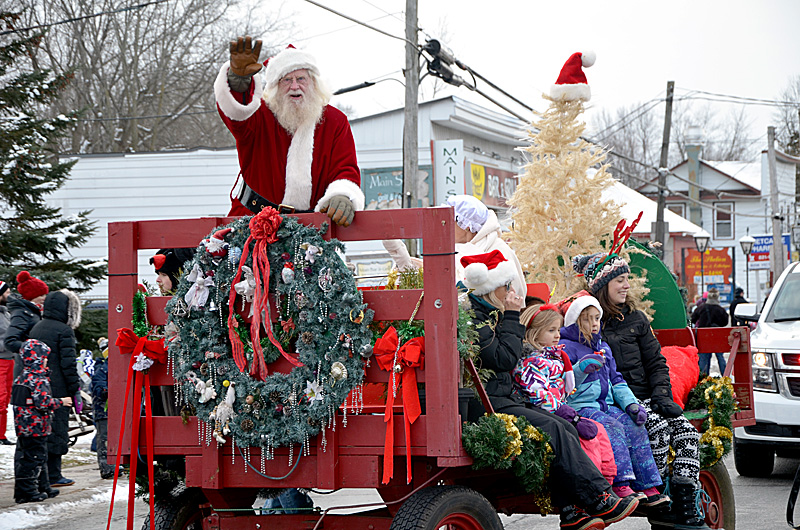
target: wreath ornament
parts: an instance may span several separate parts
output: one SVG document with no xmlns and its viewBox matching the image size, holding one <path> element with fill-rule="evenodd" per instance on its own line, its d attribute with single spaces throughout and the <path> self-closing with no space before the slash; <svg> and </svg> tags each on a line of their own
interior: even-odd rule
<svg viewBox="0 0 800 530">
<path fill-rule="evenodd" d="M 359 413 L 363 405 L 362 383 L 372 337 L 369 327 L 373 316 L 356 287 L 355 280 L 338 253 L 345 249 L 340 241 L 323 239 L 327 223 L 318 228 L 302 225 L 294 217 L 283 217 L 268 207 L 254 217 L 244 217 L 213 231 L 198 247 L 193 261 L 183 267 L 194 276 L 182 276 L 174 297 L 168 302 L 169 358 L 180 404 L 197 412 L 199 442 L 224 444 L 227 439 L 243 448 L 261 447 L 262 468 L 264 458 L 271 458 L 276 447 L 289 446 L 291 463 L 294 444 L 309 452 L 309 438 L 322 433 L 321 448 L 326 449 L 325 428 L 336 429 L 337 415 L 345 427 L 348 412 Z M 187 305 L 186 294 L 204 278 L 208 297 Z M 204 242 L 219 239 L 214 246 Z"/>
</svg>

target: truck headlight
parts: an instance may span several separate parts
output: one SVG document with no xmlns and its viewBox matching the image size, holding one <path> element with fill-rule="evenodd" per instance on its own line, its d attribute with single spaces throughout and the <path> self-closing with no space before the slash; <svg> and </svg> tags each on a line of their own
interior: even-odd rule
<svg viewBox="0 0 800 530">
<path fill-rule="evenodd" d="M 752 357 L 753 361 L 752 368 L 754 389 L 763 391 L 776 392 L 778 391 L 774 372 L 772 355 L 765 352 L 754 352 Z"/>
</svg>

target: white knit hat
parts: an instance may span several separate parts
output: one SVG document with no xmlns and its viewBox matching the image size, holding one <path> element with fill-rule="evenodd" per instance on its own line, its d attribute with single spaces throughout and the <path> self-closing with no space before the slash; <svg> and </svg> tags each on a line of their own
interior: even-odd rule
<svg viewBox="0 0 800 530">
<path fill-rule="evenodd" d="M 454 208 L 455 214 L 455 220 L 458 226 L 463 229 L 475 233 L 479 232 L 488 219 L 489 215 L 489 209 L 485 204 L 475 197 L 470 195 L 454 195 L 447 199 L 446 205 Z"/>
<path fill-rule="evenodd" d="M 567 327 L 576 323 L 581 313 L 588 307 L 595 307 L 600 313 L 601 318 L 603 313 L 603 311 L 598 300 L 587 293 L 578 297 L 569 304 L 564 315 L 564 326 Z"/>
<path fill-rule="evenodd" d="M 287 48 L 265 61 L 266 69 L 266 81 L 268 87 L 274 86 L 285 76 L 291 72 L 301 69 L 305 69 L 311 72 L 318 78 L 320 74 L 316 60 L 313 56 L 305 52 L 300 51 L 290 44 Z"/>
<path fill-rule="evenodd" d="M 464 268 L 464 283 L 468 288 L 473 290 L 473 294 L 480 296 L 491 292 L 499 287 L 509 283 L 518 277 L 516 269 L 513 263 L 507 260 L 499 250 L 494 250 L 488 253 L 461 257 L 460 262 Z"/>
</svg>

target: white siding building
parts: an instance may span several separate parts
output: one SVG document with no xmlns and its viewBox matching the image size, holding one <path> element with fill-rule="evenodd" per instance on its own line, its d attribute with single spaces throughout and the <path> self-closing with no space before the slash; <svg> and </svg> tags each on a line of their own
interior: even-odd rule
<svg viewBox="0 0 800 530">
<path fill-rule="evenodd" d="M 772 231 L 771 221 L 770 186 L 768 156 L 765 149 L 756 162 L 698 160 L 697 182 L 700 189 L 699 198 L 703 205 L 699 210 L 699 223 L 712 237 L 709 248 L 727 248 L 733 262 L 731 284 L 743 287 L 749 285 L 749 300 L 762 302 L 769 280 L 769 271 L 755 270 L 758 266 L 754 264 L 747 279 L 747 265 L 738 240 L 748 234 L 752 236 L 771 235 Z M 795 221 L 796 168 L 800 163 L 800 159 L 776 151 L 776 171 L 779 204 L 777 210 L 784 214 L 784 233 L 789 233 L 791 224 Z M 690 161 L 685 161 L 673 167 L 665 185 L 672 194 L 667 194 L 667 208 L 691 220 L 693 203 L 685 197 L 689 195 L 689 183 Z M 657 187 L 652 183 L 639 188 L 640 192 L 649 197 L 657 196 Z M 680 270 L 680 250 L 676 250 L 676 271 Z M 693 242 L 689 242 L 686 248 L 694 248 Z"/>
</svg>

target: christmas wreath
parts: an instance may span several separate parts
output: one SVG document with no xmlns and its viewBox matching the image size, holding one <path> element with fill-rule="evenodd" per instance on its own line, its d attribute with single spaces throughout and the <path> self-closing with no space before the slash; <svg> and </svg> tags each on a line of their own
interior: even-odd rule
<svg viewBox="0 0 800 530">
<path fill-rule="evenodd" d="M 359 412 L 359 389 L 363 381 L 365 360 L 371 353 L 369 324 L 373 314 L 364 303 L 353 277 L 338 253 L 345 249 L 339 240 L 324 241 L 325 224 L 319 229 L 302 225 L 293 217 L 282 217 L 274 209 L 266 209 L 254 217 L 244 217 L 211 233 L 199 245 L 194 259 L 185 266 L 174 297 L 167 304 L 168 322 L 164 332 L 168 343 L 169 367 L 174 375 L 177 399 L 189 410 L 194 409 L 199 420 L 199 441 L 225 443 L 228 436 L 241 447 L 260 446 L 268 459 L 276 447 L 301 445 L 308 450 L 309 438 L 322 432 L 325 448 L 324 427 L 335 428 L 340 407 L 344 405 L 342 423 L 346 426 L 347 410 Z M 271 370 L 270 364 L 282 357 L 294 366 L 288 374 Z"/>
<path fill-rule="evenodd" d="M 731 450 L 732 432 L 732 416 L 738 409 L 738 404 L 730 377 L 704 377 L 691 392 L 687 405 L 687 410 L 684 414 L 688 419 L 702 422 L 699 429 L 701 433 L 699 451 L 701 469 L 707 469 L 713 466 Z"/>
</svg>

